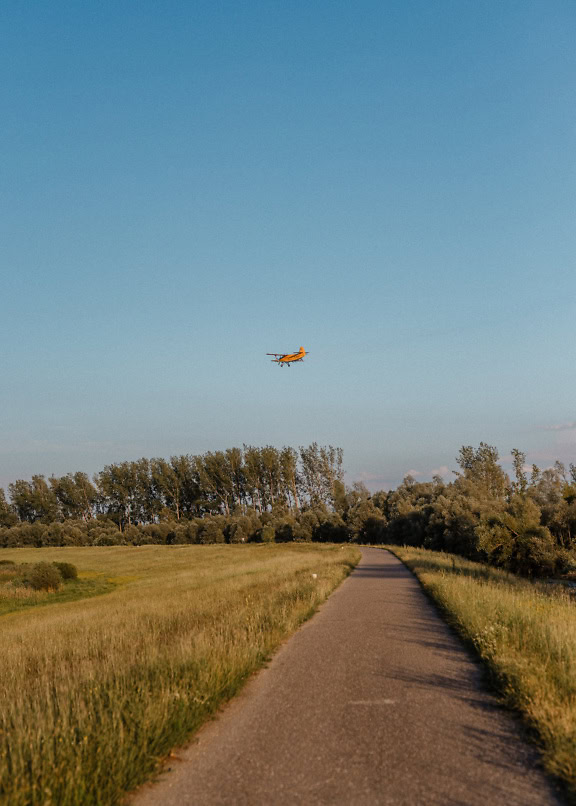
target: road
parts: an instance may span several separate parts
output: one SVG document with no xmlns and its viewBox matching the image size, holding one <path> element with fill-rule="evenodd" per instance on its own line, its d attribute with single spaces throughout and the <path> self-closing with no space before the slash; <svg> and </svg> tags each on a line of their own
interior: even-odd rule
<svg viewBox="0 0 576 806">
<path fill-rule="evenodd" d="M 326 804 L 393 804 L 397 806 L 492 806 L 531 806 L 562 803 L 537 767 L 536 753 L 523 741 L 517 721 L 501 708 L 483 686 L 480 667 L 439 616 L 411 572 L 390 553 L 379 549 L 363 549 L 360 565 L 314 616 L 280 649 L 267 668 L 254 677 L 239 696 L 184 749 L 156 783 L 143 787 L 130 802 L 134 806 L 180 806 Z"/>
</svg>

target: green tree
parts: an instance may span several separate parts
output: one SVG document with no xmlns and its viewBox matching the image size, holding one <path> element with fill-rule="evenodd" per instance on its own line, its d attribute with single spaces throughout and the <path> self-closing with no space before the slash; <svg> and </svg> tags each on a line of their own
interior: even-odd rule
<svg viewBox="0 0 576 806">
<path fill-rule="evenodd" d="M 246 490 L 253 508 L 261 515 L 265 508 L 264 493 L 264 470 L 262 466 L 260 449 L 252 446 L 244 445 L 244 473 L 246 481 Z"/>
<path fill-rule="evenodd" d="M 226 540 L 224 532 L 225 524 L 225 519 L 221 516 L 208 516 L 201 521 L 198 531 L 198 542 L 204 544 L 224 543 Z"/>
<path fill-rule="evenodd" d="M 298 466 L 298 455 L 296 451 L 289 447 L 284 447 L 281 451 L 279 457 L 282 481 L 288 500 L 289 506 L 297 511 L 300 507 L 300 495 L 299 491 L 301 482 L 299 477 Z"/>
<path fill-rule="evenodd" d="M 281 487 L 282 473 L 279 452 L 272 446 L 268 445 L 260 449 L 260 466 L 263 477 L 261 486 L 264 491 L 265 506 L 273 507 L 276 502 L 281 499 L 285 501 L 285 496 Z"/>
<path fill-rule="evenodd" d="M 18 520 L 18 518 L 14 510 L 6 500 L 4 489 L 0 488 L 0 526 L 6 527 L 10 527 L 16 524 Z"/>
<path fill-rule="evenodd" d="M 140 522 L 146 522 L 149 516 L 148 483 L 147 479 L 143 479 L 143 474 L 147 474 L 148 460 L 143 459 L 138 462 L 126 462 L 108 465 L 97 475 L 96 481 L 105 515 L 117 523 L 121 531 L 127 526 Z"/>
<path fill-rule="evenodd" d="M 271 525 L 265 525 L 261 530 L 260 534 L 260 538 L 263 543 L 271 543 L 275 541 L 275 528 Z"/>
<path fill-rule="evenodd" d="M 561 559 L 550 531 L 540 524 L 540 511 L 533 499 L 514 493 L 504 512 L 484 517 L 476 529 L 479 539 L 479 548 L 485 552 L 491 562 L 513 572 L 529 576 L 545 576 L 555 572 Z"/>
<path fill-rule="evenodd" d="M 232 476 L 225 453 L 221 451 L 208 452 L 202 456 L 195 457 L 195 466 L 198 476 L 201 489 L 214 512 L 223 512 L 229 516 L 233 505 L 233 496 L 234 488 Z"/>
<path fill-rule="evenodd" d="M 157 503 L 157 510 L 159 514 L 165 508 L 176 520 L 180 520 L 182 513 L 182 494 L 183 480 L 177 468 L 179 466 L 174 467 L 173 461 L 175 457 L 174 456 L 170 463 L 163 459 L 159 458 L 155 458 L 150 461 L 150 469 L 153 489 L 155 494 L 154 497 Z"/>
<path fill-rule="evenodd" d="M 307 447 L 300 446 L 300 458 L 302 485 L 309 502 L 312 506 L 331 503 L 335 480 L 343 481 L 342 461 L 343 457 L 342 449 L 330 446 L 321 447 L 315 442 Z"/>
<path fill-rule="evenodd" d="M 60 477 L 51 477 L 49 481 L 58 502 L 60 513 L 64 519 L 77 519 L 86 521 L 92 518 L 94 514 L 94 510 L 98 500 L 98 492 L 86 473 L 76 472 Z"/>
<path fill-rule="evenodd" d="M 512 451 L 514 471 L 515 471 L 515 481 L 513 488 L 516 493 L 523 495 L 526 491 L 528 485 L 528 481 L 524 470 L 524 466 L 526 461 L 526 454 L 514 448 Z"/>
<path fill-rule="evenodd" d="M 478 498 L 497 500 L 504 500 L 510 487 L 509 479 L 498 463 L 499 455 L 496 448 L 481 441 L 479 448 L 475 449 L 471 446 L 462 446 L 457 460 L 463 473 L 459 475 L 468 485 L 462 485 L 462 487 L 471 491 Z"/>
<path fill-rule="evenodd" d="M 33 475 L 31 482 L 18 480 L 8 486 L 12 504 L 21 520 L 33 523 L 37 521 L 48 523 L 59 519 L 60 513 L 58 499 L 46 481 L 44 475 Z"/>
</svg>

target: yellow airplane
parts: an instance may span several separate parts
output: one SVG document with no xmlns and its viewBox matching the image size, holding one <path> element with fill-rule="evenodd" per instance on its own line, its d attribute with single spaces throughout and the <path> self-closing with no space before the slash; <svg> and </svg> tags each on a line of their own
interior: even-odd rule
<svg viewBox="0 0 576 806">
<path fill-rule="evenodd" d="M 266 354 L 276 356 L 271 360 L 277 363 L 281 366 L 288 365 L 289 367 L 292 362 L 302 361 L 305 355 L 307 354 L 303 347 L 300 347 L 298 353 L 286 354 L 282 354 L 270 353 Z"/>
</svg>

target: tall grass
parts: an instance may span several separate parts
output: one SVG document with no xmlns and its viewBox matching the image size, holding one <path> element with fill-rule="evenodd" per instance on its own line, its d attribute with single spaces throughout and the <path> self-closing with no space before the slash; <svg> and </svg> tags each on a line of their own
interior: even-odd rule
<svg viewBox="0 0 576 806">
<path fill-rule="evenodd" d="M 540 747 L 545 768 L 564 782 L 570 801 L 576 804 L 576 598 L 564 586 L 524 580 L 508 573 L 448 554 L 392 545 L 391 550 L 416 573 L 423 585 L 440 605 L 463 636 L 470 641 L 487 664 L 494 681 L 508 705 L 522 713 Z"/>
<path fill-rule="evenodd" d="M 11 806 L 38 804 L 116 804 L 124 793 L 150 776 L 170 749 L 188 738 L 316 607 L 344 577 L 359 557 L 358 549 L 293 545 L 289 546 L 205 546 L 6 550 L 2 556 L 20 561 L 65 560 L 117 584 L 117 588 L 107 595 L 62 604 L 48 604 L 0 617 L 2 652 L 0 671 L 0 799 Z"/>
</svg>

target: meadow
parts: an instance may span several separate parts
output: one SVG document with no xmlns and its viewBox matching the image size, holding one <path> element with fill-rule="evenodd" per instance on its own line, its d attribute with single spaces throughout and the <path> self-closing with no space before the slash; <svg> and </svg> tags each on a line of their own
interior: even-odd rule
<svg viewBox="0 0 576 806">
<path fill-rule="evenodd" d="M 475 649 L 485 662 L 492 682 L 505 704 L 521 713 L 532 736 L 540 748 L 544 767 L 564 784 L 569 801 L 576 804 L 576 595 L 563 585 L 530 581 L 497 569 L 445 553 L 409 547 L 388 546 L 392 551 L 416 573 L 423 586 L 440 606 L 448 620 Z"/>
<path fill-rule="evenodd" d="M 2 558 L 20 563 L 70 562 L 80 570 L 78 586 L 88 581 L 88 598 L 56 599 L 44 594 L 31 606 L 1 615 L 2 655 L 0 666 L 0 801 L 11 805 L 38 804 L 57 806 L 118 803 L 126 792 L 152 776 L 171 749 L 187 740 L 315 609 L 347 575 L 360 557 L 357 547 L 295 544 L 248 546 L 153 546 L 17 549 L 3 551 Z"/>
</svg>

